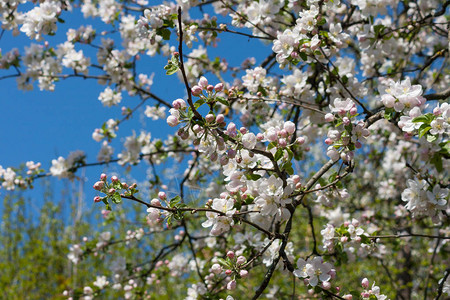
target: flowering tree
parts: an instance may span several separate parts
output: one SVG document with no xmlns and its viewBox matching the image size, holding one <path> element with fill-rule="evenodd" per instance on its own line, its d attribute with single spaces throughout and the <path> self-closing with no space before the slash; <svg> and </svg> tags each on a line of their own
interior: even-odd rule
<svg viewBox="0 0 450 300">
<path fill-rule="evenodd" d="M 16 49 L 2 54 L 0 65 L 5 73 L 1 79 L 16 77 L 19 89 L 55 90 L 58 81 L 77 77 L 96 80 L 105 88 L 97 97 L 106 108 L 123 103 L 123 94 L 141 99 L 137 107 L 122 107 L 122 118 L 108 120 L 92 132 L 92 138 L 100 143 L 98 162 L 88 161 L 82 150 L 54 159 L 46 172 L 40 163 L 26 162 L 26 168 L 0 167 L 0 181 L 4 190 L 29 189 L 37 178 L 51 176 L 76 180 L 77 170 L 96 165 L 118 164 L 132 170 L 135 165 L 147 164 L 151 178 L 131 181 L 120 175 L 100 174 L 92 193 L 106 221 L 112 223 L 121 218 L 120 206 L 140 205 L 141 209 L 125 216 L 147 224 L 126 232 L 106 230 L 95 237 L 73 242 L 68 257 L 73 264 L 92 264 L 92 281 L 68 284 L 65 291 L 56 291 L 70 298 L 119 297 L 140 299 L 164 295 L 189 299 L 241 299 L 315 297 L 346 299 L 437 298 L 450 293 L 449 243 L 450 238 L 448 173 L 449 162 L 450 87 L 447 1 L 324 0 L 288 1 L 206 1 L 184 0 L 154 4 L 146 0 L 42 1 L 33 4 L 10 0 L 1 3 L 3 29 L 28 36 L 32 43 L 22 52 Z M 116 157 L 110 144 L 119 134 L 119 126 L 141 112 L 153 120 L 164 119 L 173 131 L 165 140 L 155 139 L 143 128 L 124 139 L 123 150 Z M 230 66 L 219 40 L 239 36 L 260 40 L 259 46 L 271 52 L 263 61 L 241 56 L 242 65 Z M 162 55 L 168 64 L 154 74 L 161 83 L 166 75 L 178 74 L 180 99 L 167 99 L 152 92 L 153 75 L 145 71 L 145 63 Z M 112 30 L 99 33 L 91 24 L 66 31 L 67 41 L 52 46 L 45 38 L 58 33 L 57 23 L 71 21 L 70 13 L 79 10 L 87 20 L 97 18 Z M 208 52 L 215 46 L 224 57 L 211 58 Z M 164 163 L 169 172 L 156 168 Z"/>
</svg>

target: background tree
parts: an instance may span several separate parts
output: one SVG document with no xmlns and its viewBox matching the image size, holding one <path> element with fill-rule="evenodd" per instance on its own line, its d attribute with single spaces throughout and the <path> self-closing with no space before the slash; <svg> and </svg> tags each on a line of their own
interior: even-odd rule
<svg viewBox="0 0 450 300">
<path fill-rule="evenodd" d="M 96 98 L 107 108 L 126 103 L 119 118 L 110 119 L 93 130 L 92 138 L 101 144 L 96 162 L 87 160 L 85 152 L 78 150 L 54 159 L 46 172 L 41 164 L 29 160 L 23 168 L 0 167 L 0 180 L 5 191 L 31 188 L 36 179 L 49 176 L 79 181 L 79 169 L 106 167 L 96 182 L 91 182 L 96 193 L 92 200 L 102 206 L 102 221 L 91 221 L 102 230 L 94 237 L 85 237 L 80 215 L 74 215 L 76 235 L 58 231 L 64 223 L 46 225 L 47 207 L 38 226 L 28 225 L 27 230 L 49 237 L 49 244 L 38 248 L 46 255 L 59 252 L 70 238 L 73 242 L 67 255 L 72 264 L 68 272 L 57 258 L 53 267 L 67 279 L 48 283 L 55 294 L 71 298 L 91 299 L 95 297 L 218 299 L 296 298 L 315 297 L 346 299 L 439 298 L 450 291 L 448 260 L 449 221 L 448 216 L 449 122 L 448 13 L 449 2 L 429 1 L 184 1 L 156 4 L 145 1 L 87 1 L 75 2 L 46 0 L 32 5 L 8 0 L 1 5 L 3 28 L 29 37 L 33 42 L 22 52 L 15 48 L 3 53 L 0 65 L 6 72 L 2 79 L 16 78 L 19 89 L 54 90 L 60 81 L 79 79 L 93 80 L 104 87 Z M 23 213 L 11 214 L 11 198 L 6 198 L 4 236 L 9 245 L 36 243 L 34 233 L 23 240 L 10 218 L 24 221 Z M 79 11 L 94 24 L 66 30 L 63 42 L 48 38 L 59 34 L 58 24 L 70 21 Z M 163 84 L 163 74 L 178 95 L 174 101 L 156 93 L 153 81 Z M 134 126 L 131 136 L 118 131 L 139 114 L 155 121 L 150 129 L 145 122 Z M 251 49 L 255 55 L 268 54 L 261 59 L 241 55 L 249 40 L 258 47 Z M 18 252 L 7 247 L 6 254 L 10 264 L 18 259 Z M 162 119 L 174 129 L 161 138 Z M 149 69 L 161 56 L 165 64 L 150 74 Z M 120 153 L 114 156 L 118 136 L 124 137 Z M 236 53 L 223 46 L 220 39 L 229 40 Z M 138 171 L 145 162 L 148 176 Z M 8 277 L 26 280 L 27 274 Z M 173 84 L 174 74 L 178 75 L 180 85 Z"/>
</svg>

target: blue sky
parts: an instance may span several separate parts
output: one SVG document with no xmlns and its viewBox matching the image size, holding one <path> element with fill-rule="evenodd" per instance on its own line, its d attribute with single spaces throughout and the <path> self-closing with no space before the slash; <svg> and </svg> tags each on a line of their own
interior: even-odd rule
<svg viewBox="0 0 450 300">
<path fill-rule="evenodd" d="M 49 170 L 51 160 L 60 156 L 67 157 L 71 151 L 82 150 L 87 154 L 87 162 L 95 162 L 100 145 L 91 138 L 93 130 L 109 119 L 121 119 L 121 107 L 125 105 L 132 108 L 140 102 L 139 97 L 130 97 L 124 93 L 122 103 L 117 107 L 108 108 L 103 106 L 97 98 L 105 86 L 97 84 L 95 80 L 85 80 L 78 78 L 71 78 L 57 83 L 54 92 L 42 91 L 36 86 L 34 90 L 29 92 L 18 90 L 15 78 L 0 80 L 0 102 L 2 113 L 0 121 L 0 163 L 4 168 L 11 166 L 16 167 L 29 160 L 40 162 L 45 170 Z M 263 47 L 260 41 L 223 32 L 220 36 L 221 41 L 216 49 L 208 48 L 208 54 L 211 60 L 216 56 L 225 57 L 231 66 L 239 66 L 244 58 L 254 56 L 259 64 L 271 51 L 269 47 Z M 163 57 L 155 57 L 147 60 L 138 71 L 150 74 L 155 73 L 152 92 L 170 103 L 177 98 L 185 98 L 185 89 L 176 75 L 166 76 L 163 68 L 167 60 Z M 175 132 L 164 121 L 155 122 L 141 117 L 145 104 L 133 119 L 121 124 L 117 139 L 111 144 L 115 149 L 115 157 L 122 150 L 121 142 L 125 136 L 131 135 L 134 129 L 138 134 L 144 122 L 144 129 L 152 133 L 152 138 L 165 138 L 167 134 Z M 92 24 L 99 32 L 109 28 L 96 19 L 83 19 L 80 13 L 76 11 L 71 14 L 63 13 L 64 24 L 58 24 L 57 35 L 46 38 L 52 47 L 66 40 L 65 32 L 69 28 L 78 28 L 82 25 Z M 0 41 L 0 47 L 3 54 L 16 47 L 22 52 L 25 46 L 35 43 L 43 44 L 43 42 L 30 41 L 24 34 L 14 37 L 7 30 Z M 96 192 L 91 187 L 104 167 L 93 167 L 86 171 L 87 180 L 85 192 L 87 200 L 91 201 Z M 41 199 L 42 191 L 37 182 L 35 190 L 25 194 L 34 199 Z M 90 48 L 83 47 L 83 51 L 95 61 L 95 52 Z M 0 70 L 0 76 L 15 74 L 13 70 Z M 146 165 L 135 174 L 144 179 Z M 177 46 L 177 42 L 173 33 L 171 44 Z M 120 173 L 125 172 L 124 168 L 113 166 Z M 57 184 L 56 190 L 60 190 L 63 185 Z M 185 53 L 189 53 L 190 49 L 184 48 Z M 0 197 L 5 191 L 0 189 Z"/>
</svg>

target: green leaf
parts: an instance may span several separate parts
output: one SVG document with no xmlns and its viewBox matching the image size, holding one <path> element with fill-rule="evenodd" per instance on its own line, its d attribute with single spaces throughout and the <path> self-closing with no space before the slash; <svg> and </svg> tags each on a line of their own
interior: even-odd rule
<svg viewBox="0 0 450 300">
<path fill-rule="evenodd" d="M 157 30 L 157 34 L 163 37 L 164 40 L 170 40 L 171 32 L 169 29 L 165 28 L 161 28 Z"/>
<path fill-rule="evenodd" d="M 230 107 L 230 104 L 225 98 L 221 97 L 216 97 L 216 100 L 224 105 L 228 107 Z"/>
<path fill-rule="evenodd" d="M 303 61 L 306 61 L 307 59 L 307 55 L 303 52 L 299 52 L 299 55 Z"/>
<path fill-rule="evenodd" d="M 205 103 L 204 99 L 200 99 L 198 100 L 194 103 L 194 107 L 197 109 L 202 105 Z"/>
<path fill-rule="evenodd" d="M 325 24 L 326 23 L 326 19 L 322 17 L 322 18 L 319 19 L 317 23 L 318 26 L 321 26 Z"/>
<path fill-rule="evenodd" d="M 431 126 L 426 125 L 428 124 L 422 124 L 426 126 L 424 128 L 422 128 L 422 125 L 419 129 L 419 138 L 423 137 L 431 128 Z"/>
<path fill-rule="evenodd" d="M 437 137 L 433 135 L 429 134 L 428 134 L 426 138 L 428 142 L 432 143 L 433 142 L 437 139 Z"/>
<path fill-rule="evenodd" d="M 268 145 L 267 149 L 269 150 L 275 147 L 277 145 L 273 142 L 272 142 Z"/>
<path fill-rule="evenodd" d="M 278 160 L 283 157 L 283 149 L 278 149 L 275 154 L 274 157 L 275 161 L 279 161 Z"/>
<path fill-rule="evenodd" d="M 246 174 L 247 179 L 255 181 L 261 178 L 261 176 L 260 175 L 251 173 L 252 174 Z"/>
<path fill-rule="evenodd" d="M 439 153 L 435 153 L 437 154 L 434 154 L 430 161 L 435 167 L 438 172 L 442 172 L 443 170 L 443 166 L 442 157 Z"/>
<path fill-rule="evenodd" d="M 169 200 L 169 207 L 173 208 L 174 207 L 181 201 L 181 197 L 179 196 L 177 196 Z"/>
<path fill-rule="evenodd" d="M 412 122 L 415 123 L 421 122 L 429 124 L 434 118 L 434 115 L 430 113 L 427 113 L 427 114 L 419 116 L 413 119 Z"/>
<path fill-rule="evenodd" d="M 118 204 L 122 202 L 122 199 L 119 192 L 115 192 L 112 197 L 112 199 L 113 203 Z"/>
<path fill-rule="evenodd" d="M 294 173 L 294 171 L 292 166 L 292 162 L 289 161 L 287 162 L 286 163 L 282 165 L 282 170 L 286 171 L 289 175 L 293 175 Z"/>
<path fill-rule="evenodd" d="M 171 64 L 169 65 L 168 65 L 164 68 L 168 71 L 166 71 L 166 75 L 171 75 L 177 72 L 178 70 L 178 66 L 176 65 Z"/>
<path fill-rule="evenodd" d="M 374 28 L 375 36 L 377 36 L 381 35 L 384 30 L 385 26 L 380 24 L 381 25 L 376 25 L 372 28 Z"/>
</svg>

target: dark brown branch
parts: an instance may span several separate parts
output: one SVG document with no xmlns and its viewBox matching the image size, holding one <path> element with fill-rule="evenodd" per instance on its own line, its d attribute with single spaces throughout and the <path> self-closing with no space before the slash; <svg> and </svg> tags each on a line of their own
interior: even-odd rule
<svg viewBox="0 0 450 300">
<path fill-rule="evenodd" d="M 178 48 L 179 54 L 180 67 L 179 67 L 182 73 L 184 83 L 185 83 L 186 90 L 188 97 L 187 101 L 194 114 L 195 118 L 201 120 L 202 118 L 201 114 L 197 111 L 193 103 L 191 91 L 184 66 L 183 55 L 183 49 L 182 45 L 183 41 L 183 30 L 181 16 L 182 18 L 182 11 L 180 6 L 178 9 L 178 14 L 179 36 L 179 44 Z"/>
</svg>

